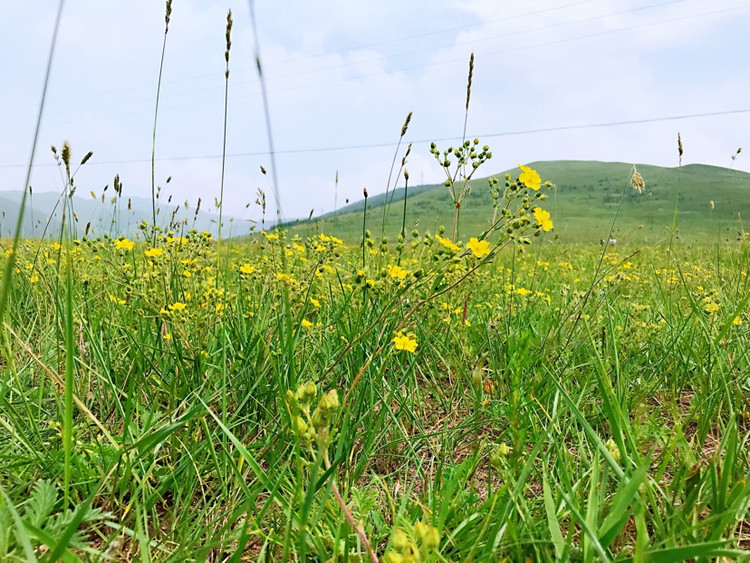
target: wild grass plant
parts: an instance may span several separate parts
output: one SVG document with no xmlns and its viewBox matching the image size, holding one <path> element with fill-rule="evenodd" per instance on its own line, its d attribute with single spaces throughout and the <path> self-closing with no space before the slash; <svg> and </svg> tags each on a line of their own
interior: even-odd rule
<svg viewBox="0 0 750 563">
<path fill-rule="evenodd" d="M 191 561 L 490 561 L 495 560 L 674 561 L 748 557 L 749 448 L 750 247 L 745 241 L 729 246 L 613 248 L 547 244 L 554 218 L 544 208 L 548 185 L 532 167 L 522 166 L 512 175 L 490 182 L 486 229 L 462 237 L 443 229 L 407 231 L 404 218 L 393 240 L 370 235 L 363 210 L 361 245 L 345 245 L 335 232 L 306 236 L 266 229 L 248 241 L 219 240 L 184 225 L 143 225 L 144 242 L 118 237 L 67 236 L 57 241 L 5 240 L 0 392 L 0 561 Z M 468 142 L 465 165 L 478 143 Z"/>
</svg>

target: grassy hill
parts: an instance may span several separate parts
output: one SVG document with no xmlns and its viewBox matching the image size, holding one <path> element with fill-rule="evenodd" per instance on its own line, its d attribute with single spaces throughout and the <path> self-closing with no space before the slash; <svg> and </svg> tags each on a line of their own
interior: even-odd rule
<svg viewBox="0 0 750 563">
<path fill-rule="evenodd" d="M 750 216 L 750 174 L 713 166 L 693 164 L 676 169 L 640 164 L 636 167 L 645 180 L 645 189 L 640 195 L 630 187 L 631 165 L 627 163 L 583 161 L 547 161 L 530 164 L 542 177 L 556 185 L 545 206 L 551 213 L 556 227 L 552 233 L 554 240 L 571 243 L 591 243 L 607 237 L 614 220 L 614 237 L 622 243 L 657 243 L 669 240 L 672 226 L 676 216 L 678 237 L 687 242 L 736 240 L 742 221 Z M 449 227 L 452 220 L 452 206 L 447 189 L 441 185 L 409 187 L 407 207 L 407 229 L 434 230 L 441 225 Z M 363 202 L 359 201 L 339 210 L 334 218 L 332 213 L 310 221 L 302 221 L 290 227 L 292 231 L 302 234 L 321 232 L 333 233 L 350 243 L 357 243 L 361 237 Z M 479 233 L 488 225 L 492 212 L 492 202 L 486 177 L 471 182 L 472 191 L 463 201 L 460 232 L 462 238 Z M 393 194 L 385 225 L 385 235 L 394 236 L 400 231 L 404 189 L 397 189 Z M 375 236 L 380 234 L 385 200 L 382 195 L 368 200 L 367 226 Z M 494 175 L 501 180 L 506 173 L 517 175 L 520 170 L 514 169 Z M 709 201 L 714 201 L 714 208 L 710 210 Z"/>
</svg>

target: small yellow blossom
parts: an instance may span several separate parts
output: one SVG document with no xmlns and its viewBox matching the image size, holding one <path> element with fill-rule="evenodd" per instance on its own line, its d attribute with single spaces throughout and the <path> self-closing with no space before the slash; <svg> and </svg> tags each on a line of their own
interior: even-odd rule
<svg viewBox="0 0 750 563">
<path fill-rule="evenodd" d="M 302 319 L 301 324 L 302 327 L 305 328 L 311 328 L 313 325 L 313 323 L 306 319 Z"/>
<path fill-rule="evenodd" d="M 276 272 L 276 279 L 280 281 L 283 281 L 287 283 L 295 283 L 296 279 L 292 276 L 288 274 L 280 272 Z"/>
<path fill-rule="evenodd" d="M 168 306 L 169 310 L 174 311 L 181 311 L 185 309 L 186 308 L 186 304 L 182 302 L 176 302 Z"/>
<path fill-rule="evenodd" d="M 468 243 L 466 243 L 466 248 L 470 250 L 476 258 L 481 258 L 490 253 L 490 245 L 488 241 L 484 240 L 480 241 L 475 237 L 471 237 Z"/>
<path fill-rule="evenodd" d="M 718 304 L 712 303 L 707 305 L 706 305 L 704 309 L 706 313 L 712 313 L 716 312 L 719 308 Z"/>
<path fill-rule="evenodd" d="M 534 207 L 534 217 L 541 227 L 543 231 L 550 231 L 553 227 L 553 222 L 550 218 L 550 213 L 547 211 L 539 207 Z"/>
<path fill-rule="evenodd" d="M 245 274 L 247 275 L 251 274 L 255 271 L 255 267 L 251 264 L 245 263 L 240 266 L 239 270 L 241 274 Z"/>
<path fill-rule="evenodd" d="M 265 231 L 261 231 L 261 233 L 267 240 L 272 241 L 278 240 L 279 236 L 278 233 L 266 233 Z"/>
<path fill-rule="evenodd" d="M 391 277 L 396 278 L 403 281 L 408 274 L 408 271 L 404 269 L 397 265 L 390 265 L 388 268 L 388 273 Z"/>
<path fill-rule="evenodd" d="M 115 248 L 118 250 L 124 250 L 129 251 L 134 248 L 134 242 L 126 238 L 122 238 L 124 239 L 119 239 L 115 241 Z"/>
<path fill-rule="evenodd" d="M 436 234 L 435 239 L 443 245 L 446 249 L 457 251 L 461 249 L 449 239 Z"/>
<path fill-rule="evenodd" d="M 163 250 L 160 248 L 152 248 L 145 251 L 144 255 L 149 258 L 153 258 L 161 256 L 163 254 Z"/>
<path fill-rule="evenodd" d="M 415 335 L 411 333 L 405 336 L 401 331 L 392 339 L 396 349 L 397 350 L 403 350 L 407 351 L 411 353 L 415 353 L 418 345 Z"/>
<path fill-rule="evenodd" d="M 527 187 L 535 191 L 540 189 L 541 185 L 541 179 L 538 173 L 529 167 L 519 164 L 519 167 L 522 171 L 518 179 Z"/>
</svg>

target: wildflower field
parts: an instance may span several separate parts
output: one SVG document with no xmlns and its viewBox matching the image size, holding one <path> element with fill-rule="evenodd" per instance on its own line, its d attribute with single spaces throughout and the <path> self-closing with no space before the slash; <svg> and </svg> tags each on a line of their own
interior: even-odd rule
<svg viewBox="0 0 750 563">
<path fill-rule="evenodd" d="M 338 221 L 282 225 L 275 167 L 271 167 L 277 216 L 266 230 L 266 196 L 257 190 L 263 217 L 259 231 L 242 238 L 221 235 L 232 15 L 226 23 L 224 140 L 216 236 L 161 208 L 154 172 L 157 115 L 172 4 L 168 0 L 152 138 L 150 219 L 119 220 L 123 205 L 119 175 L 108 223 L 78 225 L 74 207 L 76 169 L 68 142 L 53 151 L 62 179 L 58 228 L 35 239 L 21 237 L 34 157 L 32 153 L 13 238 L 0 240 L 0 561 L 332 561 L 402 563 L 464 561 L 747 561 L 750 557 L 750 237 L 738 219 L 746 204 L 744 176 L 726 171 L 709 200 L 685 184 L 704 187 L 708 166 L 665 172 L 652 187 L 633 164 L 626 180 L 618 170 L 598 182 L 603 200 L 591 203 L 591 187 L 575 178 L 569 182 L 575 197 L 556 204 L 554 178 L 530 163 L 483 181 L 482 197 L 465 207 L 477 170 L 493 157 L 489 147 L 465 135 L 475 57 L 470 59 L 463 133 L 456 147 L 428 149 L 446 179 L 437 200 L 424 188 L 414 203 L 408 194 L 410 144 L 401 151 L 412 113 L 405 118 L 380 206 L 368 207 L 368 193 Z M 639 207 L 625 222 L 625 231 L 647 233 L 615 244 L 620 212 L 633 199 Z M 571 210 L 571 228 L 558 237 L 555 210 Z M 693 205 L 685 234 L 678 230 L 678 205 Z M 676 174 L 686 194 L 669 191 Z M 256 42 L 255 64 L 262 85 L 261 60 Z M 44 112 L 45 83 L 36 129 Z M 273 164 L 272 128 L 266 127 Z"/>
<path fill-rule="evenodd" d="M 332 560 L 336 561 L 601 560 L 675 561 L 740 556 L 748 546 L 749 339 L 750 249 L 748 245 L 622 249 L 550 244 L 551 219 L 531 202 L 544 199 L 525 185 L 522 174 L 505 186 L 517 194 L 518 206 L 507 205 L 507 230 L 454 241 L 447 232 L 413 232 L 390 242 L 365 233 L 364 245 L 345 245 L 331 233 L 296 238 L 283 231 L 265 232 L 247 242 L 216 242 L 206 232 L 153 232 L 146 243 L 108 238 L 21 242 L 14 255 L 6 244 L 5 260 L 15 259 L 3 334 L 0 433 L 0 560 Z"/>
</svg>

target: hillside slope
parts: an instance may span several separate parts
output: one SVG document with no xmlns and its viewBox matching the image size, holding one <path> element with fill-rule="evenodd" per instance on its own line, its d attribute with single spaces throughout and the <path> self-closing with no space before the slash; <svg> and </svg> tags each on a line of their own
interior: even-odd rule
<svg viewBox="0 0 750 563">
<path fill-rule="evenodd" d="M 630 187 L 632 164 L 615 162 L 577 161 L 530 162 L 531 167 L 556 186 L 545 205 L 552 215 L 556 227 L 549 237 L 563 242 L 582 243 L 597 242 L 608 235 L 613 225 L 613 236 L 622 242 L 658 243 L 669 239 L 676 218 L 676 235 L 686 241 L 736 240 L 744 218 L 750 217 L 750 173 L 694 163 L 675 169 L 641 164 L 635 165 L 645 181 L 645 189 L 640 195 Z M 407 229 L 434 230 L 441 225 L 448 227 L 452 220 L 452 206 L 447 189 L 439 185 L 409 188 L 407 207 Z M 291 226 L 293 232 L 308 234 L 322 231 L 333 233 L 351 243 L 358 243 L 361 237 L 363 202 L 357 202 L 339 210 L 335 217 L 331 214 Z M 492 215 L 492 202 L 486 177 L 471 182 L 472 191 L 463 201 L 460 232 L 462 238 L 477 234 L 486 228 Z M 403 188 L 394 192 L 384 229 L 385 235 L 394 236 L 400 231 L 403 204 Z M 381 233 L 384 197 L 368 201 L 367 228 L 377 235 Z M 514 169 L 493 175 L 501 180 L 507 172 L 515 177 L 520 170 Z"/>
</svg>

